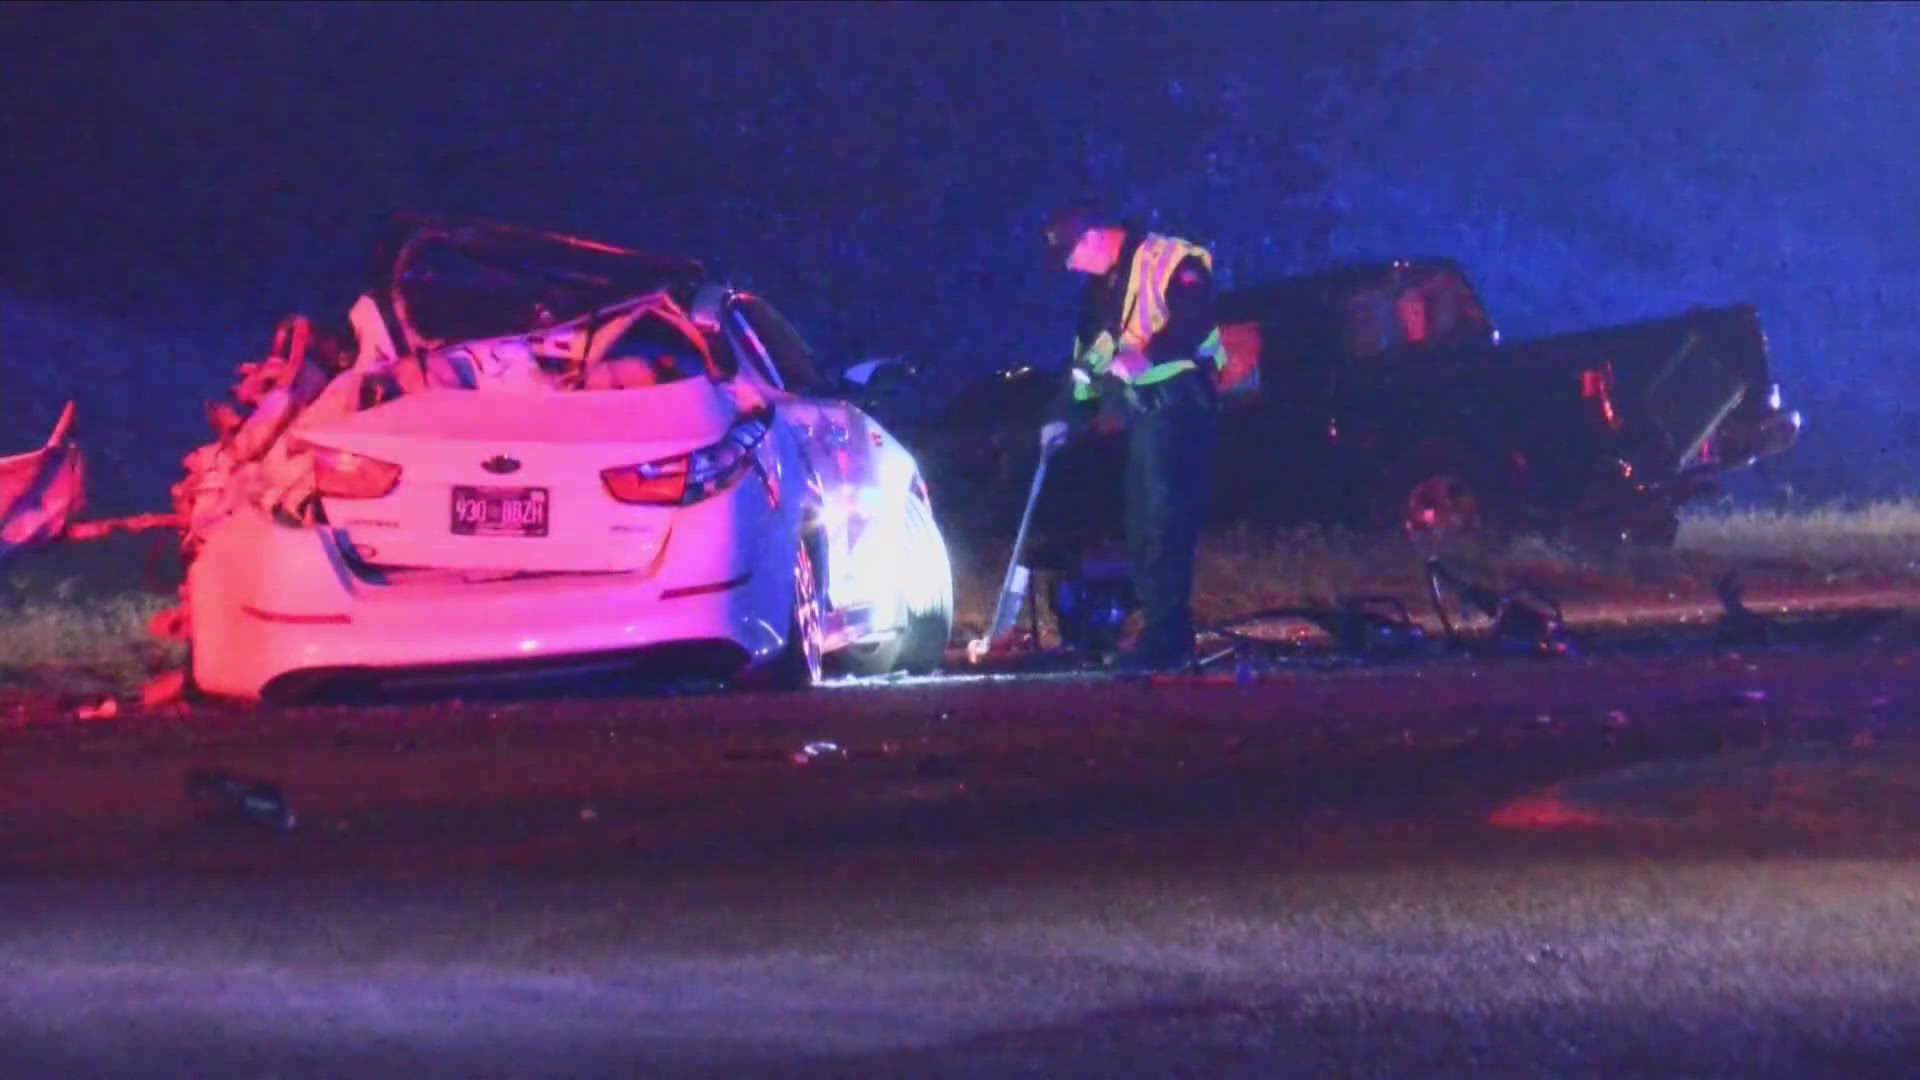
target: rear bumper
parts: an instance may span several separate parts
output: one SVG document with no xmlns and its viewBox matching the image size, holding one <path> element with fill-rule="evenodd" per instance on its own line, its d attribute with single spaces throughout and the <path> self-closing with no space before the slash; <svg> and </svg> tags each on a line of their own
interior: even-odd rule
<svg viewBox="0 0 1920 1080">
<path fill-rule="evenodd" d="M 1730 420 L 1713 436 L 1711 450 L 1713 459 L 1708 464 L 1716 466 L 1718 472 L 1749 466 L 1759 459 L 1783 453 L 1797 443 L 1803 423 L 1801 414 L 1796 411 L 1771 410 L 1768 414 L 1753 420 Z"/>
<path fill-rule="evenodd" d="M 621 674 L 664 682 L 730 679 L 751 664 L 750 654 L 736 641 L 728 639 L 668 641 L 637 648 L 559 656 L 376 666 L 306 667 L 285 671 L 263 683 L 256 697 L 273 702 L 305 701 L 332 695 L 415 690 L 484 689 L 505 684 L 520 684 L 544 679 Z"/>
<path fill-rule="evenodd" d="M 1704 454 L 1666 479 L 1638 483 L 1623 477 L 1617 486 L 1590 499 L 1567 515 L 1565 521 L 1587 527 L 1648 538 L 1670 533 L 1673 511 L 1710 487 L 1724 474 L 1753 465 L 1757 460 L 1785 452 L 1796 443 L 1803 423 L 1800 413 L 1775 408 L 1756 418 L 1730 419 L 1714 432 Z"/>
<path fill-rule="evenodd" d="M 322 677 L 366 680 L 507 673 L 678 657 L 684 674 L 720 677 L 775 654 L 784 645 L 792 594 L 792 553 L 770 539 L 717 558 L 705 529 L 669 539 L 661 568 L 641 573 L 563 574 L 476 583 L 449 573 L 370 581 L 347 561 L 329 530 L 284 528 L 253 512 L 243 512 L 219 526 L 189 573 L 195 680 L 208 693 L 251 700 Z"/>
<path fill-rule="evenodd" d="M 1760 459 L 1783 453 L 1796 444 L 1803 422 L 1800 412 L 1774 409 L 1759 418 L 1727 421 L 1714 433 L 1700 458 L 1683 469 L 1671 480 L 1652 486 L 1651 493 L 1664 509 L 1677 506 L 1710 487 L 1721 475 L 1751 466 Z"/>
</svg>

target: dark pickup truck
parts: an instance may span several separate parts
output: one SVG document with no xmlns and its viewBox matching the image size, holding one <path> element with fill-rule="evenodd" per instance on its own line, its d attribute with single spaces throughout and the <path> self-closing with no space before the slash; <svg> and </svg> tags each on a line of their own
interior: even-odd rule
<svg viewBox="0 0 1920 1080">
<path fill-rule="evenodd" d="M 1481 527 L 1557 532 L 1572 528 L 1643 543 L 1671 543 L 1680 505 L 1725 472 L 1788 449 L 1798 436 L 1800 417 L 1782 410 L 1757 313 L 1748 305 L 1695 309 L 1668 317 L 1519 343 L 1503 343 L 1461 268 L 1445 258 L 1341 267 L 1222 294 L 1217 305 L 1230 363 L 1219 379 L 1223 408 L 1211 523 L 1321 523 L 1361 529 L 1440 533 Z M 996 529 L 1014 520 L 1037 456 L 1037 432 L 1062 374 L 1022 368 L 994 374 L 964 391 L 932 421 L 905 432 L 948 507 L 971 507 Z M 1124 442 L 1117 412 L 1111 409 L 1055 458 L 1035 524 L 1054 537 L 1117 535 Z"/>
</svg>

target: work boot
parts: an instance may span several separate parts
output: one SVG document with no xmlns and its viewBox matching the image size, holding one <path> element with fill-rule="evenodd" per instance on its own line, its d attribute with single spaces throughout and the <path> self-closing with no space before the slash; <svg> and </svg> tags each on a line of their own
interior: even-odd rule
<svg viewBox="0 0 1920 1080">
<path fill-rule="evenodd" d="M 1160 643 L 1143 640 L 1118 652 L 1109 663 L 1108 668 L 1118 673 L 1147 673 L 1184 671 L 1191 667 L 1194 659 L 1191 647 L 1183 650 Z"/>
</svg>

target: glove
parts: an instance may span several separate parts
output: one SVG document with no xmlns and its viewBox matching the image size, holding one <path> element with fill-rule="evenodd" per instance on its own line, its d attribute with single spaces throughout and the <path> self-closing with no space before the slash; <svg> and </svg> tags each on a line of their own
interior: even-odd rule
<svg viewBox="0 0 1920 1080">
<path fill-rule="evenodd" d="M 1069 434 L 1069 426 L 1065 421 L 1053 420 L 1043 425 L 1040 430 L 1040 444 L 1043 451 L 1056 448 L 1066 442 Z"/>
<path fill-rule="evenodd" d="M 1150 368 L 1151 364 L 1143 354 L 1134 350 L 1123 350 L 1114 357 L 1106 369 L 1106 374 L 1117 378 L 1126 383 L 1130 383 Z"/>
</svg>

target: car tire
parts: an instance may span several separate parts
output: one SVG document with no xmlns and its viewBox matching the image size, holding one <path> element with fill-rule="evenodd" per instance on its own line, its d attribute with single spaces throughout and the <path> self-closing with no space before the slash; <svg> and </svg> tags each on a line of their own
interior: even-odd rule
<svg viewBox="0 0 1920 1080">
<path fill-rule="evenodd" d="M 1502 491 L 1487 471 L 1464 454 L 1445 449 L 1424 449 L 1404 456 L 1363 498 L 1361 521 L 1366 530 L 1403 535 L 1420 543 L 1495 532 L 1503 521 Z"/>
<path fill-rule="evenodd" d="M 930 674 L 941 668 L 952 632 L 953 595 L 951 566 L 945 543 L 927 505 L 918 499 L 910 499 L 905 512 L 906 543 L 914 567 L 926 567 L 938 578 L 934 586 L 905 601 L 906 621 L 902 632 L 882 641 L 846 648 L 835 657 L 837 665 L 856 675 L 873 676 L 898 671 L 919 675 Z"/>
<path fill-rule="evenodd" d="M 739 681 L 742 688 L 770 691 L 795 691 L 808 689 L 822 680 L 822 637 L 812 556 L 807 542 L 802 539 L 795 542 L 794 592 L 785 644 L 774 658 L 748 671 Z"/>
</svg>

